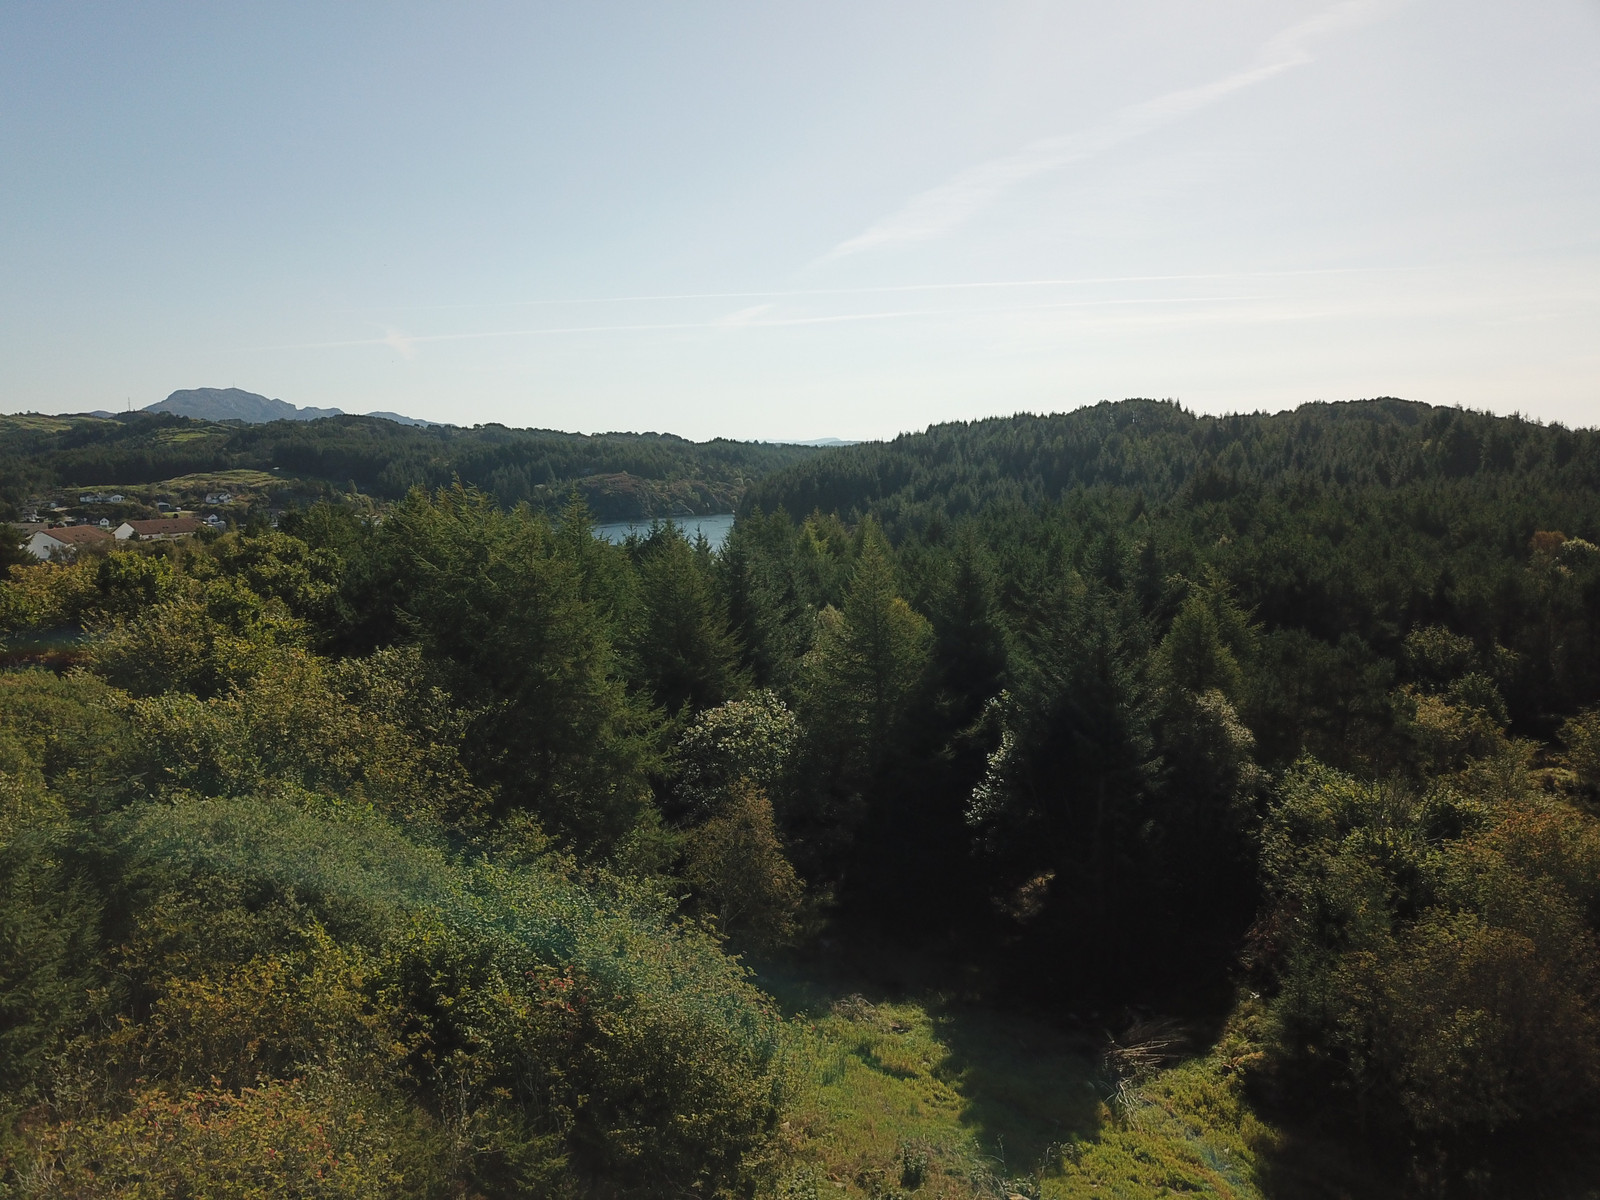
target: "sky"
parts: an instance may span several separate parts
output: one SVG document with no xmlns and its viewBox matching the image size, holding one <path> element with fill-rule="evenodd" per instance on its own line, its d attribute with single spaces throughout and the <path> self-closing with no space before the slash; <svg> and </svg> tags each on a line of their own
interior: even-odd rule
<svg viewBox="0 0 1600 1200">
<path fill-rule="evenodd" d="M 581 431 L 646 430 L 751 439 L 879 438 L 949 420 L 1060 410 L 1131 396 L 1173 398 L 1200 412 L 1279 410 L 1312 401 L 1391 395 L 1588 426 L 1600 424 L 1600 0 L 1217 0 L 679 3 L 78 3 L 11 0 L 0 6 L 0 412 L 140 408 L 179 388 L 236 386 L 303 405 Z"/>
</svg>

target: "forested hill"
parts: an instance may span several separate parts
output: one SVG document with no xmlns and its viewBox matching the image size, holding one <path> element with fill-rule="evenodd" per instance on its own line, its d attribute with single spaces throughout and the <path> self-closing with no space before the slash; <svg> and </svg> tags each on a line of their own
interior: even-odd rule
<svg viewBox="0 0 1600 1200">
<path fill-rule="evenodd" d="M 104 538 L 69 561 L 38 561 L 13 545 L 0 595 L 0 1198 L 140 1196 L 680 1200 L 939 1200 L 1195 1194 L 1265 1200 L 1593 1199 L 1600 1158 L 1600 464 L 1596 434 L 1386 400 L 1217 420 L 1138 400 L 1060 416 L 941 427 L 885 445 L 821 450 L 488 429 L 418 430 L 357 418 L 241 428 L 168 418 L 7 418 L 0 475 L 102 484 L 209 470 L 343 482 L 397 499 L 379 519 L 340 500 L 180 541 Z M 719 548 L 667 523 L 618 544 L 596 536 L 582 503 L 540 512 L 552 488 L 589 470 L 668 489 L 713 479 L 729 496 L 772 468 Z"/>
<path fill-rule="evenodd" d="M 786 509 L 797 520 L 814 511 L 835 512 L 846 518 L 871 512 L 890 527 L 922 526 L 935 515 L 955 518 L 1000 503 L 1035 504 L 1057 500 L 1073 489 L 1107 487 L 1140 491 L 1149 502 L 1176 499 L 1204 502 L 1254 495 L 1472 480 L 1480 487 L 1517 476 L 1519 486 L 1593 489 L 1600 484 L 1600 433 L 1385 398 L 1355 402 L 1307 404 L 1289 412 L 1216 417 L 1195 415 L 1172 402 L 1135 399 L 1046 416 L 1025 415 L 940 425 L 884 443 L 869 443 L 832 451 L 769 476 L 744 496 L 745 511 Z"/>
<path fill-rule="evenodd" d="M 1170 402 L 1127 400 L 1060 414 L 945 424 L 887 442 L 839 449 L 773 474 L 746 493 L 743 524 L 753 534 L 761 511 L 786 521 L 833 513 L 850 525 L 871 515 L 911 559 L 942 555 L 973 532 L 996 558 L 1010 591 L 1043 596 L 1066 571 L 1133 593 L 1163 621 L 1161 601 L 1175 577 L 1192 581 L 1214 574 L 1263 628 L 1327 652 L 1269 672 L 1278 687 L 1302 670 L 1309 696 L 1337 676 L 1396 669 L 1408 631 L 1437 625 L 1518 654 L 1499 682 L 1518 730 L 1548 733 L 1568 712 L 1600 700 L 1599 580 L 1560 569 L 1560 589 L 1537 569 L 1550 545 L 1600 542 L 1600 432 L 1389 399 L 1302 406 L 1279 414 L 1198 416 Z M 1308 743 L 1329 760 L 1344 761 L 1367 702 L 1348 698 L 1314 719 L 1285 697 L 1262 709 L 1254 734 L 1289 759 Z M 1561 632 L 1527 617 L 1563 588 L 1581 629 Z"/>
<path fill-rule="evenodd" d="M 701 444 L 664 433 L 610 433 L 591 436 L 497 425 L 416 428 L 381 419 L 353 416 L 241 426 L 164 414 L 136 413 L 109 419 L 88 417 L 0 416 L 0 509 L 14 510 L 30 498 L 53 489 L 155 485 L 186 476 L 245 470 L 277 473 L 283 493 L 302 496 L 351 486 L 380 500 L 399 499 L 413 486 L 440 487 L 456 480 L 489 491 L 506 507 L 526 502 L 539 509 L 557 509 L 575 487 L 601 521 L 731 511 L 751 481 L 776 468 L 797 464 L 819 453 L 813 448 L 715 439 Z"/>
</svg>

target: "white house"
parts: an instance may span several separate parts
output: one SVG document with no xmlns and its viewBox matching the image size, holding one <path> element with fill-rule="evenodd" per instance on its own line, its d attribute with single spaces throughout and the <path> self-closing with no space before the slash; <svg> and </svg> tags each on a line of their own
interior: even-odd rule
<svg viewBox="0 0 1600 1200">
<path fill-rule="evenodd" d="M 201 521 L 191 518 L 159 518 L 148 520 L 132 520 L 123 522 L 113 533 L 117 541 L 136 537 L 142 540 L 168 540 L 189 536 L 204 527 Z"/>
<path fill-rule="evenodd" d="M 27 543 L 27 550 L 40 560 L 75 557 L 80 546 L 87 544 L 109 540 L 112 536 L 107 530 L 91 525 L 57 527 L 40 530 L 32 534 Z"/>
</svg>

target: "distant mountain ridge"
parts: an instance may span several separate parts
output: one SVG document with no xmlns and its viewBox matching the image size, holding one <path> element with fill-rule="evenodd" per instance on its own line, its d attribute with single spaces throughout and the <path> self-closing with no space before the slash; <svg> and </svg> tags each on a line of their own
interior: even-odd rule
<svg viewBox="0 0 1600 1200">
<path fill-rule="evenodd" d="M 346 415 L 340 408 L 299 407 L 289 402 L 233 388 L 198 388 L 173 391 L 165 400 L 146 406 L 145 412 L 161 412 L 213 421 L 240 421 L 252 424 L 262 424 L 280 420 L 307 421 Z M 388 412 L 375 412 L 367 415 L 413 426 L 427 426 L 433 423 Z"/>
<path fill-rule="evenodd" d="M 145 407 L 146 412 L 162 412 L 214 421 L 237 420 L 249 423 L 265 423 L 278 420 L 310 420 L 343 415 L 340 409 L 301 408 L 280 399 L 273 399 L 237 388 L 197 388 L 173 391 L 165 400 Z"/>
</svg>

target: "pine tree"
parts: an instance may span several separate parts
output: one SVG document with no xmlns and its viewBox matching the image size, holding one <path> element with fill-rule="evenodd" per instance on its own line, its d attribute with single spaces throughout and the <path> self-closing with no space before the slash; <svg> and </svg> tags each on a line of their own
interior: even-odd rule
<svg viewBox="0 0 1600 1200">
<path fill-rule="evenodd" d="M 666 526 L 653 532 L 642 548 L 638 574 L 644 614 L 634 652 L 643 680 L 655 703 L 674 715 L 685 709 L 699 711 L 725 702 L 743 690 L 746 680 L 739 666 L 739 647 L 729 628 L 725 609 L 716 593 L 708 566 L 676 526 Z"/>
<path fill-rule="evenodd" d="M 25 535 L 8 526 L 0 529 L 0 581 L 4 581 L 9 575 L 12 569 L 36 561 L 31 553 L 25 549 Z"/>
<path fill-rule="evenodd" d="M 998 736 L 987 776 L 973 794 L 969 815 L 997 877 L 1009 886 L 1048 897 L 1031 934 L 1044 965 L 1076 956 L 1097 987 L 1114 990 L 1125 981 L 1144 922 L 1145 886 L 1149 879 L 1148 820 L 1157 771 L 1149 700 L 1137 666 L 1144 655 L 1139 624 L 1101 592 L 1072 577 L 1061 588 L 1034 633 L 1012 689 L 996 703 Z"/>
<path fill-rule="evenodd" d="M 859 533 L 860 547 L 841 611 L 828 606 L 818 615 L 815 645 L 802 662 L 797 709 L 804 729 L 801 774 L 810 795 L 797 806 L 795 836 L 801 844 L 803 868 L 810 878 L 836 877 L 848 871 L 855 837 L 876 808 L 879 817 L 893 790 L 887 779 L 907 745 L 907 718 L 928 683 L 932 634 L 930 625 L 897 594 L 892 551 L 878 526 L 868 520 Z"/>
<path fill-rule="evenodd" d="M 429 497 L 415 492 L 383 525 L 383 537 L 394 546 L 406 582 L 401 619 L 431 659 L 447 668 L 450 687 L 464 705 L 480 713 L 469 748 L 475 764 L 500 786 L 503 804 L 531 808 L 545 825 L 582 853 L 604 853 L 631 830 L 650 802 L 648 775 L 655 765 L 649 710 L 626 691 L 605 608 L 616 609 L 615 596 L 585 594 L 606 581 L 604 572 L 587 576 L 571 555 L 590 555 L 568 529 L 559 540 L 542 514 L 500 512 L 484 495 L 458 486 Z"/>
<path fill-rule="evenodd" d="M 884 756 L 916 690 L 926 679 L 932 643 L 932 627 L 898 595 L 891 551 L 880 529 L 870 520 L 864 523 L 861 547 L 841 611 L 828 607 L 819 616 L 816 644 L 806 659 L 803 687 L 806 722 L 834 743 L 835 754 L 855 773 L 865 773 Z"/>
</svg>

